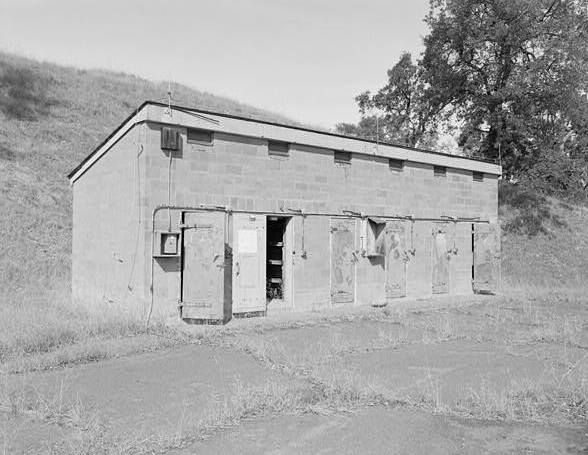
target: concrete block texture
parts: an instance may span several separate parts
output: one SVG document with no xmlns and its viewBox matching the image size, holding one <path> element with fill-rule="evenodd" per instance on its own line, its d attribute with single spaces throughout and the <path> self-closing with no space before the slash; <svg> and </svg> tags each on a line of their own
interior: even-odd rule
<svg viewBox="0 0 588 455">
<path fill-rule="evenodd" d="M 145 266 L 148 255 L 145 249 L 145 208 L 146 199 L 144 171 L 146 159 L 143 130 L 139 127 L 123 138 L 73 185 L 72 290 L 72 298 L 82 304 L 95 305 L 121 304 L 143 312 L 149 292 L 145 286 Z"/>
<path fill-rule="evenodd" d="M 432 164 L 406 162 L 402 170 L 392 169 L 385 157 L 353 154 L 350 163 L 335 163 L 333 150 L 291 143 L 288 156 L 269 155 L 267 139 L 216 132 L 211 146 L 187 142 L 186 128 L 180 127 L 182 148 L 171 155 L 160 148 L 160 124 L 148 122 L 134 128 L 120 140 L 74 183 L 73 292 L 75 299 L 135 303 L 140 310 L 150 304 L 152 291 L 156 317 L 177 317 L 177 307 L 182 295 L 182 258 L 152 259 L 152 213 L 155 207 L 168 204 L 195 207 L 203 205 L 244 212 L 262 212 L 292 216 L 292 258 L 290 283 L 292 287 L 291 307 L 297 311 L 313 311 L 332 306 L 331 267 L 331 218 L 352 214 L 354 221 L 353 305 L 381 305 L 386 303 L 386 258 L 367 258 L 362 251 L 365 245 L 363 220 L 358 214 L 375 217 L 412 216 L 419 220 L 405 220 L 403 243 L 406 254 L 406 298 L 425 297 L 432 294 L 433 226 L 446 216 L 476 219 L 471 222 L 446 222 L 446 242 L 449 250 L 449 293 L 471 293 L 472 260 L 471 240 L 472 222 L 497 222 L 497 177 L 486 173 L 482 182 L 474 181 L 471 171 L 448 168 L 445 176 L 434 176 Z M 155 229 L 181 231 L 182 209 L 159 210 L 155 217 Z M 226 225 L 226 248 L 231 249 L 231 227 Z M 299 211 L 310 215 L 302 218 Z"/>
</svg>

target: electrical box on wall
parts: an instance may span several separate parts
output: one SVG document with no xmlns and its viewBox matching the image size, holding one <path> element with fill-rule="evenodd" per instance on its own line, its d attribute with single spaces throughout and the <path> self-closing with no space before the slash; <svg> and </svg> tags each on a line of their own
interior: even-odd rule
<svg viewBox="0 0 588 455">
<path fill-rule="evenodd" d="M 385 256 L 385 235 L 384 235 L 386 224 L 385 220 L 382 220 L 374 218 L 367 218 L 366 235 L 366 255 L 369 257 Z"/>
<path fill-rule="evenodd" d="M 180 148 L 180 138 L 181 138 L 179 130 L 175 129 L 176 128 L 163 127 L 161 131 L 161 149 L 171 151 L 178 151 Z"/>
<path fill-rule="evenodd" d="M 156 233 L 155 240 L 154 257 L 176 257 L 180 255 L 180 232 L 158 231 Z"/>
</svg>

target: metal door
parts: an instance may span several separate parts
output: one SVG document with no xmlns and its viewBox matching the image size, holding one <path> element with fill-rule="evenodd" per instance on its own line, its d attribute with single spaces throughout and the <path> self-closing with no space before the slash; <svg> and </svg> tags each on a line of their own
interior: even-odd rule
<svg viewBox="0 0 588 455">
<path fill-rule="evenodd" d="M 434 226 L 433 230 L 432 261 L 432 291 L 434 294 L 447 293 L 449 292 L 449 267 L 448 238 L 447 227 L 445 224 L 439 224 Z"/>
<path fill-rule="evenodd" d="M 498 291 L 500 276 L 500 246 L 499 229 L 496 225 L 484 224 L 474 224 L 474 242 L 473 246 L 474 250 L 473 261 L 474 266 L 473 287 L 474 292 L 479 293 L 494 293 Z"/>
<path fill-rule="evenodd" d="M 387 223 L 385 233 L 386 256 L 385 260 L 386 278 L 385 290 L 387 299 L 402 297 L 406 296 L 406 227 L 404 222 L 394 221 Z"/>
<path fill-rule="evenodd" d="M 203 318 L 222 317 L 222 312 L 224 301 L 224 289 L 225 243 L 224 236 L 225 214 L 221 213 L 184 213 L 183 242 L 182 293 L 182 318 Z"/>
<path fill-rule="evenodd" d="M 357 261 L 355 250 L 355 220 L 351 219 L 331 218 L 331 237 L 330 241 L 331 245 L 331 297 L 332 303 L 350 303 L 354 302 L 355 290 L 355 264 Z"/>
<path fill-rule="evenodd" d="M 257 312 L 266 311 L 266 220 L 264 215 L 233 214 L 233 313 Z"/>
</svg>

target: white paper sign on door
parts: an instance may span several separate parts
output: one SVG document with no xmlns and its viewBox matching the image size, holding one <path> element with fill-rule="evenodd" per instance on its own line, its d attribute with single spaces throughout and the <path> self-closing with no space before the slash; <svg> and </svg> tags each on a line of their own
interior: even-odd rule
<svg viewBox="0 0 588 455">
<path fill-rule="evenodd" d="M 238 230 L 238 249 L 239 253 L 257 253 L 257 230 L 248 229 Z"/>
</svg>

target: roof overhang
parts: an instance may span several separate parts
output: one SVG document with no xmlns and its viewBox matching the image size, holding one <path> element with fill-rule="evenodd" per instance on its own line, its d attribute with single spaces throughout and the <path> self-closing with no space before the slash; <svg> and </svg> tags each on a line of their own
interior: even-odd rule
<svg viewBox="0 0 588 455">
<path fill-rule="evenodd" d="M 168 105 L 151 101 L 147 101 L 125 120 L 120 126 L 67 176 L 72 184 L 132 128 L 139 123 L 150 122 L 172 126 L 200 128 L 216 132 L 287 142 L 291 144 L 341 151 L 346 151 L 358 154 L 397 159 L 401 160 L 497 175 L 501 175 L 501 167 L 492 162 L 408 147 L 400 145 L 381 143 L 344 135 L 248 118 L 177 106 L 168 107 Z"/>
</svg>

